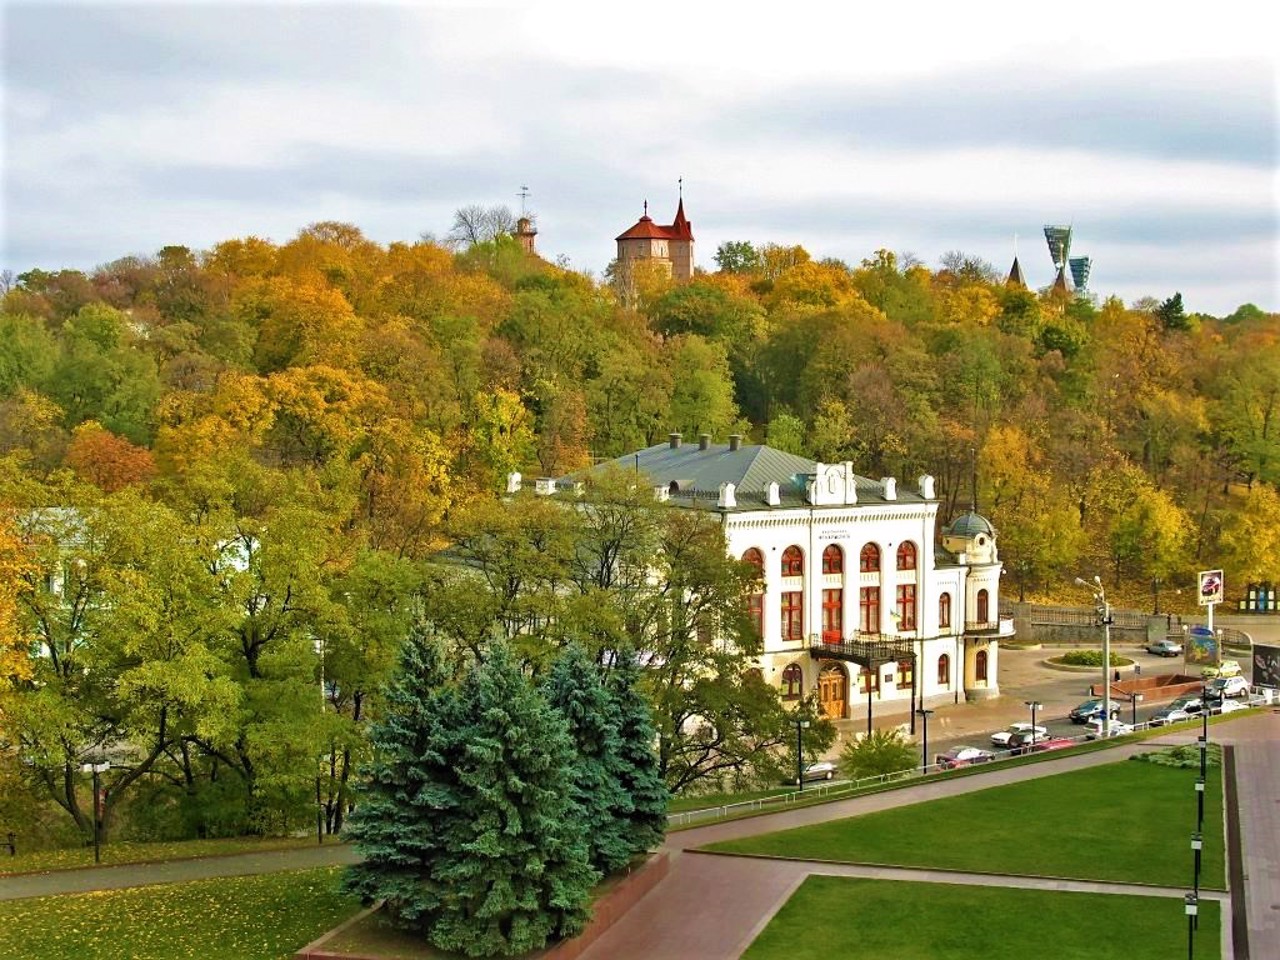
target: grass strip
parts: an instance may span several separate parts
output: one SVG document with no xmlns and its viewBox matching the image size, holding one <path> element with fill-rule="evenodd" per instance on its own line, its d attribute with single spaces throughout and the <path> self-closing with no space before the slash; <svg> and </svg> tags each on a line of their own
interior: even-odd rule
<svg viewBox="0 0 1280 960">
<path fill-rule="evenodd" d="M 743 955 L 744 960 L 830 960 L 834 957 L 870 957 L 900 960 L 1024 960 L 1038 956 L 1055 960 L 1165 960 L 1185 954 L 1187 947 L 1187 924 L 1181 899 L 1063 892 L 814 876 L 808 877 Z M 1202 901 L 1195 950 L 1196 960 L 1220 960 L 1220 910 L 1217 902 Z"/>
<path fill-rule="evenodd" d="M 0 902 L 0 957 L 37 957 L 41 960 L 170 960 L 216 957 L 220 960 L 280 960 L 291 956 L 296 950 L 360 909 L 357 899 L 338 893 L 339 867 L 251 876 L 207 879 L 182 883 Z"/>
<path fill-rule="evenodd" d="M 974 872 L 1071 878 L 1190 887 L 1193 873 L 1191 835 L 1196 825 L 1195 771 L 1127 760 L 785 831 L 709 845 L 711 851 L 818 860 L 937 868 Z M 1201 887 L 1225 889 L 1221 770 L 1213 767 L 1205 792 L 1205 831 Z"/>
</svg>

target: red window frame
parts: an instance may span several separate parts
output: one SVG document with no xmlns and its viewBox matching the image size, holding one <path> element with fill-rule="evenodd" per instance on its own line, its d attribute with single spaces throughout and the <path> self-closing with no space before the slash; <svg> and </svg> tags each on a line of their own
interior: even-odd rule
<svg viewBox="0 0 1280 960">
<path fill-rule="evenodd" d="M 988 654 L 986 650 L 980 650 L 976 652 L 975 661 L 975 680 L 979 682 L 986 682 L 988 679 Z"/>
<path fill-rule="evenodd" d="M 912 630 L 916 629 L 917 620 L 916 615 L 916 584 L 898 584 L 897 589 L 897 611 L 899 619 L 898 626 L 900 630 Z"/>
<path fill-rule="evenodd" d="M 843 552 L 839 546 L 832 544 L 825 548 L 822 555 L 822 570 L 823 574 L 843 574 Z"/>
<path fill-rule="evenodd" d="M 784 550 L 781 560 L 781 568 L 782 576 L 804 576 L 804 560 L 803 553 L 798 546 L 792 545 Z"/>
<path fill-rule="evenodd" d="M 843 588 L 823 589 L 822 604 L 823 628 L 823 641 L 830 643 L 840 643 L 843 638 Z"/>
<path fill-rule="evenodd" d="M 916 569 L 917 563 L 917 550 L 914 542 L 906 541 L 899 545 L 897 552 L 897 569 L 902 570 L 912 570 Z"/>
<path fill-rule="evenodd" d="M 782 641 L 794 641 L 803 639 L 804 628 L 803 619 L 803 593 L 799 591 L 791 591 L 782 593 L 781 615 Z"/>
<path fill-rule="evenodd" d="M 947 592 L 943 592 L 939 598 L 939 628 L 949 628 L 951 625 L 951 595 Z"/>
<path fill-rule="evenodd" d="M 937 681 L 939 685 L 950 686 L 950 656 L 947 654 L 943 654 L 938 657 L 937 676 Z"/>
<path fill-rule="evenodd" d="M 879 633 L 880 603 L 880 587 L 861 587 L 859 593 L 860 621 L 860 630 L 865 633 Z"/>
<path fill-rule="evenodd" d="M 802 696 L 803 682 L 803 671 L 799 664 L 793 662 L 787 665 L 782 671 L 782 700 L 798 700 Z"/>
<path fill-rule="evenodd" d="M 873 543 L 867 543 L 861 549 L 859 559 L 859 566 L 860 572 L 878 572 L 881 568 L 879 547 Z"/>
</svg>

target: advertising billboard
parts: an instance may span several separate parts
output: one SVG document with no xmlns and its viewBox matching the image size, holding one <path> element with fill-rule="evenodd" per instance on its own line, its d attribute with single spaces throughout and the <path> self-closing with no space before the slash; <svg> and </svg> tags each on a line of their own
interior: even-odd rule
<svg viewBox="0 0 1280 960">
<path fill-rule="evenodd" d="M 1253 666 L 1252 677 L 1252 684 L 1259 686 L 1265 686 L 1280 689 L 1280 647 L 1254 644 L 1252 651 Z"/>
<path fill-rule="evenodd" d="M 1216 666 L 1219 662 L 1219 647 L 1217 638 L 1213 631 L 1203 626 L 1194 626 L 1189 629 L 1184 647 L 1185 664 L 1199 666 Z"/>
<path fill-rule="evenodd" d="M 1217 570 L 1203 571 L 1199 573 L 1199 582 L 1198 601 L 1200 605 L 1218 604 L 1223 601 L 1225 588 L 1223 570 Z"/>
</svg>

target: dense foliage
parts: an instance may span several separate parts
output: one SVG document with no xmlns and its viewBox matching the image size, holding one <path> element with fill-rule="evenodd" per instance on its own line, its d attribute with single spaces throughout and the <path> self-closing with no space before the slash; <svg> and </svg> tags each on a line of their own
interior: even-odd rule
<svg viewBox="0 0 1280 960">
<path fill-rule="evenodd" d="M 175 246 L 85 272 L 32 270 L 5 281 L 0 310 L 0 782 L 15 817 L 49 803 L 83 836 L 93 815 L 79 766 L 93 755 L 110 759 L 103 808 L 107 826 L 147 838 L 285 831 L 310 823 L 318 800 L 325 829 L 341 828 L 387 676 L 413 620 L 424 620 L 454 649 L 480 649 L 498 626 L 527 671 L 541 675 L 571 639 L 602 663 L 610 651 L 633 651 L 644 665 L 637 687 L 652 706 L 660 774 L 672 790 L 784 761 L 789 720 L 773 689 L 743 667 L 755 644 L 738 606 L 746 573 L 725 560 L 718 528 L 689 511 L 637 511 L 642 490 L 604 487 L 573 525 L 544 505 L 497 506 L 506 473 L 558 475 L 681 433 L 746 433 L 825 461 L 851 459 L 864 476 L 934 474 L 947 516 L 970 503 L 975 459 L 979 508 L 994 521 L 1016 590 L 1053 591 L 1082 571 L 1109 571 L 1113 598 L 1189 590 L 1195 569 L 1224 566 L 1230 590 L 1280 573 L 1280 318 L 1247 304 L 1227 318 L 1204 317 L 1176 294 L 1130 306 L 1007 287 L 980 260 L 951 254 L 937 271 L 882 250 L 856 265 L 812 260 L 802 248 L 732 242 L 715 256 L 720 269 L 679 287 L 654 272 L 638 278 L 627 304 L 608 286 L 534 258 L 482 218 L 464 217 L 453 249 L 427 242 L 375 245 L 349 224 L 317 222 L 283 245 L 248 236 L 198 252 Z M 668 588 L 647 580 L 651 558 L 661 557 Z M 448 544 L 455 567 L 430 562 Z M 736 646 L 686 641 L 724 635 Z"/>
<path fill-rule="evenodd" d="M 455 687 L 444 666 L 442 653 L 429 639 L 416 635 L 406 647 L 401 671 L 392 686 L 386 718 L 372 728 L 375 757 L 367 798 L 354 812 L 348 831 L 364 856 L 348 873 L 347 887 L 369 902 L 382 900 L 397 924 L 420 933 L 438 949 L 473 956 L 518 955 L 578 933 L 586 922 L 590 890 L 600 875 L 593 867 L 589 829 L 609 825 L 598 818 L 586 818 L 574 777 L 583 768 L 566 720 L 525 678 L 504 643 L 494 643 Z M 595 785 L 615 788 L 620 806 L 626 801 L 616 780 L 603 775 Z"/>
</svg>

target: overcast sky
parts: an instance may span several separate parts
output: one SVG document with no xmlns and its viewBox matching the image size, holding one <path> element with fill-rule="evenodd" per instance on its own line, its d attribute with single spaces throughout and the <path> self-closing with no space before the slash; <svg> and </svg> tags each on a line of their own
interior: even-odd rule
<svg viewBox="0 0 1280 960">
<path fill-rule="evenodd" d="M 599 274 L 615 253 L 614 237 L 636 221 L 647 198 L 658 222 L 671 222 L 681 176 L 701 267 L 714 269 L 714 251 L 726 239 L 793 244 L 855 265 L 881 247 L 913 254 L 932 268 L 948 250 L 963 250 L 1007 270 L 1016 249 L 1032 286 L 1054 279 L 1041 230 L 1045 223 L 1074 224 L 1073 254 L 1093 257 L 1092 290 L 1127 300 L 1182 292 L 1187 309 L 1225 315 L 1244 302 L 1279 311 L 1277 55 L 1274 22 L 1254 0 L 1201 3 L 866 3 L 570 2 L 369 4 L 15 3 L 3 4 L 3 268 L 84 268 L 175 243 L 202 250 L 221 240 L 253 234 L 283 243 L 314 220 L 347 220 L 381 243 L 447 233 L 454 209 L 469 203 L 518 205 L 523 184 L 539 226 L 539 252 Z"/>
</svg>

